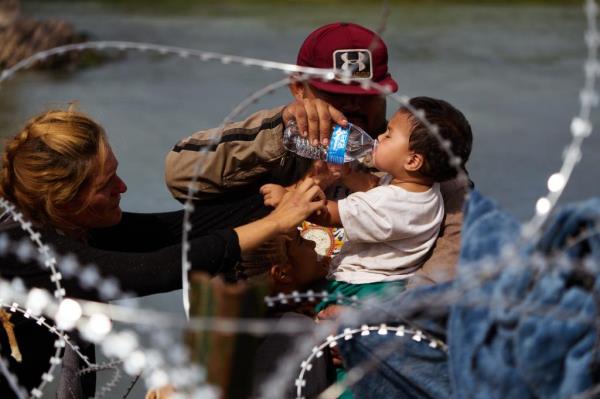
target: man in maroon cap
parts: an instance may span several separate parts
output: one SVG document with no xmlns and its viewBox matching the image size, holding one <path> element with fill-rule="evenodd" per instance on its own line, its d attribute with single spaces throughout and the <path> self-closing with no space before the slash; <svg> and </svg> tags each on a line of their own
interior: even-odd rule
<svg viewBox="0 0 600 399">
<path fill-rule="evenodd" d="M 307 82 L 295 82 L 290 85 L 290 89 L 297 101 L 284 109 L 283 118 L 285 123 L 292 119 L 296 119 L 300 131 L 307 134 L 313 144 L 318 144 L 319 139 L 325 146 L 331 130 L 331 121 L 344 124 L 344 118 L 361 127 L 374 138 L 386 129 L 386 100 L 379 90 L 372 88 L 367 89 L 360 87 L 363 80 L 372 81 L 392 92 L 397 92 L 398 86 L 388 71 L 388 55 L 386 45 L 378 35 L 362 26 L 350 23 L 332 23 L 324 26 L 314 31 L 306 38 L 299 51 L 296 64 L 305 67 L 324 68 L 333 69 L 349 78 L 348 84 L 336 80 L 330 81 L 311 79 Z"/>
<path fill-rule="evenodd" d="M 297 64 L 301 66 L 321 68 L 332 68 L 350 78 L 347 83 L 314 79 L 293 82 L 289 86 L 295 101 L 283 107 L 257 112 L 244 121 L 230 124 L 223 129 L 214 129 L 198 132 L 176 144 L 166 159 L 166 183 L 175 198 L 181 201 L 188 199 L 188 188 L 192 187 L 194 200 L 203 201 L 234 192 L 253 192 L 264 183 L 277 182 L 285 186 L 294 183 L 310 169 L 311 162 L 288 153 L 283 146 L 282 139 L 284 126 L 292 119 L 296 120 L 300 132 L 308 137 L 311 143 L 327 145 L 333 124 L 355 123 L 375 138 L 386 129 L 386 99 L 378 90 L 361 88 L 361 83 L 368 79 L 395 92 L 398 86 L 389 74 L 387 65 L 388 57 L 386 45 L 377 34 L 359 25 L 350 23 L 332 23 L 315 30 L 305 40 L 298 53 Z M 197 181 L 192 182 L 196 173 Z"/>
<path fill-rule="evenodd" d="M 242 122 L 232 123 L 224 127 L 198 132 L 176 144 L 166 158 L 166 183 L 173 196 L 183 202 L 189 198 L 195 201 L 197 212 L 204 212 L 213 223 L 215 217 L 222 218 L 224 224 L 234 220 L 233 214 L 239 215 L 251 210 L 239 209 L 239 198 L 255 197 L 263 204 L 259 191 L 262 185 L 273 182 L 287 187 L 309 173 L 314 161 L 299 157 L 285 150 L 283 143 L 283 129 L 290 120 L 295 120 L 301 133 L 308 137 L 311 143 L 327 145 L 333 124 L 345 125 L 348 121 L 361 127 L 375 138 L 386 129 L 386 98 L 373 88 L 365 89 L 361 83 L 368 79 L 394 93 L 399 87 L 388 71 L 388 55 L 386 45 L 377 34 L 359 25 L 351 23 L 332 23 L 313 31 L 305 40 L 298 53 L 297 64 L 304 67 L 331 68 L 348 79 L 343 82 L 337 80 L 327 81 L 313 79 L 292 82 L 289 87 L 295 101 L 285 106 L 257 112 Z M 452 277 L 459 249 L 463 188 L 454 186 L 452 181 L 442 186 L 447 214 L 441 237 L 430 259 L 420 271 L 424 280 L 433 281 L 447 280 Z M 335 192 L 334 197 L 342 197 L 349 192 Z M 236 223 L 246 222 L 242 219 L 236 219 Z M 445 195 L 449 188 L 453 195 Z"/>
</svg>

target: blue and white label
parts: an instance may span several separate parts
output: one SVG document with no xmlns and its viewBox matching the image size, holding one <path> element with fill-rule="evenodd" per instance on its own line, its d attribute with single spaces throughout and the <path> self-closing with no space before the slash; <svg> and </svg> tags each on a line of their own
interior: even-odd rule
<svg viewBox="0 0 600 399">
<path fill-rule="evenodd" d="M 347 144 L 350 132 L 350 128 L 344 128 L 340 125 L 336 125 L 333 130 L 331 137 L 330 142 L 327 153 L 327 162 L 339 164 L 343 164 L 344 162 Z"/>
</svg>

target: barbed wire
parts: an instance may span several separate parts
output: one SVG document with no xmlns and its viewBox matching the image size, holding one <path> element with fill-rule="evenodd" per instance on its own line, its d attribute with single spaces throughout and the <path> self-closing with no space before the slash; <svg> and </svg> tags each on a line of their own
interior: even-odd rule
<svg viewBox="0 0 600 399">
<path fill-rule="evenodd" d="M 25 399 L 27 396 L 27 391 L 22 387 L 19 384 L 18 378 L 10 371 L 6 361 L 1 355 L 0 358 L 0 373 L 5 379 L 13 393 L 15 394 L 18 399 Z"/>
<path fill-rule="evenodd" d="M 20 306 L 19 302 L 25 302 L 32 291 L 40 289 L 34 288 L 27 293 L 13 289 L 11 284 L 0 280 L 0 294 L 4 298 L 15 298 L 12 304 L 0 303 L 0 306 L 6 307 L 12 312 L 21 312 L 25 318 L 30 318 L 38 324 L 59 337 L 55 342 L 57 352 L 49 359 L 53 367 L 42 375 L 42 384 L 31 391 L 31 398 L 41 398 L 45 385 L 53 380 L 54 367 L 62 363 L 60 353 L 66 345 L 70 346 L 79 358 L 83 359 L 87 366 L 80 373 L 87 373 L 107 369 L 115 369 L 118 364 L 122 364 L 126 373 L 133 376 L 139 375 L 143 371 L 145 375 L 145 381 L 148 388 L 162 387 L 172 381 L 176 381 L 180 390 L 192 392 L 202 386 L 204 372 L 199 366 L 190 364 L 184 346 L 169 346 L 170 353 L 178 356 L 171 356 L 173 362 L 169 364 L 159 351 L 143 348 L 137 334 L 131 330 L 112 331 L 109 315 L 109 305 L 86 301 L 82 301 L 82 305 L 69 297 L 59 302 L 51 298 L 38 310 L 49 317 L 56 320 L 58 324 L 65 321 L 65 317 L 69 318 L 69 329 L 74 328 L 78 329 L 82 338 L 90 342 L 99 344 L 104 354 L 110 358 L 115 358 L 107 363 L 92 364 L 76 345 L 71 342 L 69 336 L 54 325 L 50 324 L 44 316 L 34 316 L 32 310 Z M 120 376 L 120 371 L 115 371 L 116 375 L 99 390 L 105 394 L 109 393 L 115 386 L 116 381 Z M 105 312 L 97 312 L 97 306 L 105 307 Z"/>
<path fill-rule="evenodd" d="M 0 73 L 0 83 L 12 78 L 18 71 L 29 69 L 37 63 L 54 56 L 63 55 L 70 52 L 79 52 L 88 50 L 103 51 L 109 50 L 149 52 L 153 52 L 163 55 L 173 55 L 184 59 L 195 58 L 203 62 L 216 61 L 224 65 L 235 64 L 250 67 L 258 67 L 264 70 L 274 70 L 286 73 L 301 73 L 329 80 L 335 79 L 336 73 L 331 69 L 326 69 L 298 66 L 298 65 L 218 53 L 194 49 L 140 42 L 120 41 L 90 41 L 82 43 L 60 46 L 35 53 Z"/>
<path fill-rule="evenodd" d="M 406 337 L 411 339 L 416 342 L 426 342 L 430 348 L 437 349 L 447 353 L 447 347 L 445 343 L 428 335 L 428 334 L 418 329 L 414 330 L 403 325 L 393 326 L 384 323 L 377 325 L 370 325 L 364 324 L 358 328 L 345 328 L 342 333 L 335 335 L 329 335 L 324 342 L 319 345 L 313 347 L 310 354 L 301 364 L 301 370 L 298 377 L 295 381 L 297 399 L 303 399 L 302 390 L 306 385 L 305 374 L 312 369 L 312 363 L 313 359 L 323 356 L 323 350 L 327 348 L 331 349 L 337 346 L 339 340 L 348 341 L 354 339 L 357 333 L 359 337 L 371 335 L 370 333 L 376 331 L 378 335 L 386 336 L 392 331 L 396 337 L 402 338 Z M 335 388 L 336 393 L 332 396 L 326 391 L 321 396 L 327 398 L 336 398 L 343 392 Z"/>
<path fill-rule="evenodd" d="M 594 87 L 595 76 L 600 73 L 600 66 L 596 58 L 596 52 L 600 37 L 596 31 L 595 20 L 597 13 L 596 1 L 588 0 L 586 4 L 586 14 L 591 28 L 586 35 L 586 42 L 589 56 L 586 65 L 586 85 L 580 96 L 581 110 L 578 117 L 574 118 L 571 125 L 571 131 L 573 135 L 573 141 L 566 150 L 563 164 L 558 174 L 552 175 L 548 182 L 550 193 L 538 201 L 537 212 L 524 230 L 524 239 L 533 238 L 541 229 L 566 186 L 576 163 L 580 161 L 582 141 L 592 132 L 592 126 L 589 120 L 590 109 L 598 103 L 597 94 Z M 156 51 L 162 54 L 176 55 L 183 58 L 196 57 L 203 61 L 219 61 L 224 64 L 235 63 L 247 66 L 253 66 L 269 69 L 281 70 L 288 73 L 295 72 L 306 74 L 303 78 L 314 77 L 322 77 L 329 80 L 335 77 L 331 72 L 290 69 L 289 64 L 273 63 L 266 61 L 174 47 L 128 42 L 96 42 L 83 45 L 64 46 L 35 55 L 0 74 L 0 83 L 12 77 L 17 71 L 28 68 L 36 62 L 51 56 L 61 54 L 70 51 L 82 51 L 88 49 L 102 50 L 110 48 L 114 45 L 118 50 Z M 257 98 L 270 93 L 276 88 L 282 87 L 289 82 L 289 77 L 273 84 L 258 92 Z M 248 104 L 255 103 L 254 99 L 243 102 L 224 120 L 223 125 L 245 110 Z M 409 99 L 395 95 L 391 95 L 399 104 L 407 105 Z M 436 131 L 435 125 L 427 125 L 434 135 Z M 419 110 L 410 110 L 419 118 Z M 183 248 L 190 250 L 186 246 L 187 241 L 184 241 Z M 193 211 L 193 208 L 187 207 L 186 212 Z M 593 26 L 589 21 L 592 14 Z M 386 93 L 386 88 L 382 88 L 382 93 Z M 366 87 L 372 88 L 371 82 Z M 42 245 L 38 238 L 37 244 Z M 340 80 L 345 81 L 343 75 Z"/>
<path fill-rule="evenodd" d="M 117 384 L 122 377 L 122 374 L 119 367 L 122 362 L 120 361 L 110 361 L 104 364 L 96 365 L 92 365 L 86 368 L 80 370 L 78 373 L 79 376 L 92 373 L 96 374 L 101 371 L 105 371 L 110 370 L 114 372 L 112 378 L 105 384 L 100 388 L 100 392 L 95 394 L 94 398 L 102 398 L 116 388 Z"/>
<path fill-rule="evenodd" d="M 597 28 L 598 7 L 595 0 L 585 0 L 584 8 L 587 24 L 587 30 L 585 34 L 585 41 L 587 49 L 587 59 L 584 65 L 585 77 L 585 84 L 579 95 L 580 108 L 577 116 L 572 119 L 570 129 L 572 140 L 563 152 L 563 162 L 558 172 L 551 175 L 547 182 L 548 194 L 538 199 L 536 203 L 536 213 L 525 225 L 522 231 L 523 239 L 528 240 L 533 240 L 540 235 L 541 228 L 555 207 L 570 179 L 575 166 L 579 163 L 582 157 L 581 149 L 583 141 L 592 134 L 593 127 L 590 117 L 591 109 L 597 106 L 599 101 L 598 91 L 595 86 L 597 76 L 600 76 L 600 64 L 597 57 L 597 51 L 600 44 L 600 35 Z"/>
</svg>

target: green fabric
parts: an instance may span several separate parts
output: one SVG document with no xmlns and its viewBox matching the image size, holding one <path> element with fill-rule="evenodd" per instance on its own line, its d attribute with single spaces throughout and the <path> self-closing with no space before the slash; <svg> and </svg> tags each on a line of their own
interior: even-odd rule
<svg viewBox="0 0 600 399">
<path fill-rule="evenodd" d="M 352 284 L 340 281 L 328 281 L 327 290 L 330 295 L 330 297 L 320 302 L 315 309 L 318 312 L 333 304 L 337 304 L 337 294 L 341 295 L 345 297 L 350 297 L 355 296 L 359 299 L 364 299 L 371 296 L 385 297 L 400 293 L 406 289 L 407 280 L 398 280 L 400 281 L 359 284 Z M 346 377 L 346 372 L 344 368 L 340 367 L 335 369 L 336 375 L 336 382 L 342 382 Z M 350 389 L 346 389 L 337 399 L 355 399 Z M 343 301 L 341 304 L 345 304 Z"/>
<path fill-rule="evenodd" d="M 330 295 L 330 297 L 320 302 L 315 309 L 317 313 L 332 304 L 338 303 L 336 297 L 338 294 L 348 298 L 354 296 L 360 299 L 366 298 L 370 296 L 386 296 L 395 293 L 400 293 L 406 288 L 406 280 L 398 280 L 400 281 L 359 284 L 353 284 L 340 281 L 329 281 L 327 285 L 327 290 Z M 385 292 L 389 290 L 389 294 Z"/>
<path fill-rule="evenodd" d="M 336 382 L 341 382 L 345 380 L 346 376 L 346 372 L 344 368 L 340 367 L 335 369 L 336 375 Z M 339 399 L 355 399 L 351 390 L 347 388 L 344 391 L 338 398 Z"/>
</svg>

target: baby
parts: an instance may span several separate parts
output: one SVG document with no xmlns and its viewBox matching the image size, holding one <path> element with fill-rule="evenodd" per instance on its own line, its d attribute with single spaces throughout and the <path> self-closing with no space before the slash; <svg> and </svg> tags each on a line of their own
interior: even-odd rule
<svg viewBox="0 0 600 399">
<path fill-rule="evenodd" d="M 326 212 L 311 216 L 310 221 L 325 226 L 343 226 L 345 231 L 345 242 L 340 253 L 332 262 L 332 270 L 329 291 L 347 296 L 356 295 L 360 297 L 379 293 L 391 286 L 404 288 L 406 279 L 420 268 L 434 245 L 444 218 L 443 201 L 438 183 L 454 178 L 458 169 L 463 169 L 469 157 L 472 144 L 471 127 L 463 114 L 447 102 L 427 97 L 417 97 L 410 100 L 410 105 L 414 108 L 423 111 L 426 119 L 437 127 L 440 136 L 448 143 L 453 154 L 462 160 L 458 165 L 452 167 L 448 155 L 437 138 L 407 108 L 401 107 L 392 117 L 385 132 L 378 137 L 378 144 L 373 154 L 374 167 L 386 174 L 380 178 L 367 173 L 352 172 L 342 176 L 343 183 L 355 192 L 341 201 L 328 201 Z M 261 189 L 267 205 L 275 206 L 285 189 L 275 185 L 265 185 Z M 322 303 L 319 307 L 324 308 L 329 303 Z"/>
</svg>

